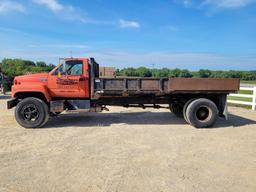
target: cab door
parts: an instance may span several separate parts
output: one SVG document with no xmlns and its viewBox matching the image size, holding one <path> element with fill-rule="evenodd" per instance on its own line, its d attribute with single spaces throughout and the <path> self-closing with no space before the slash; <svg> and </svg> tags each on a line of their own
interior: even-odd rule
<svg viewBox="0 0 256 192">
<path fill-rule="evenodd" d="M 48 79 L 48 87 L 52 97 L 67 98 L 88 98 L 89 96 L 89 81 L 88 64 L 88 60 L 70 59 L 71 60 L 66 60 L 50 73 Z"/>
</svg>

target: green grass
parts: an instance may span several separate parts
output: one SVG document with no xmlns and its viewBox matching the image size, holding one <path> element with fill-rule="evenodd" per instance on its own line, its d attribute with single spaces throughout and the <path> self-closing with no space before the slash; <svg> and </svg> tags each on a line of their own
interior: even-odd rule
<svg viewBox="0 0 256 192">
<path fill-rule="evenodd" d="M 228 96 L 228 99 L 232 100 L 243 101 L 248 102 L 252 102 L 252 98 L 246 98 L 234 96 Z"/>
<path fill-rule="evenodd" d="M 248 102 L 252 102 L 252 98 L 247 98 L 235 96 L 228 96 L 228 99 L 232 100 L 241 101 Z M 240 104 L 234 104 L 230 103 L 227 105 L 231 106 L 240 107 L 248 109 L 251 109 L 251 106 L 244 105 Z M 253 91 L 247 90 L 241 90 L 237 93 L 242 94 L 247 94 L 252 95 L 253 93 Z"/>
<path fill-rule="evenodd" d="M 240 83 L 245 84 L 255 84 L 256 86 L 256 80 L 252 81 L 249 81 L 241 80 Z"/>
<path fill-rule="evenodd" d="M 249 109 L 253 108 L 250 106 L 238 104 L 228 103 L 228 106 L 239 107 Z"/>
<path fill-rule="evenodd" d="M 253 91 L 247 90 L 241 90 L 237 93 L 242 94 L 247 94 L 252 95 L 253 93 Z"/>
</svg>

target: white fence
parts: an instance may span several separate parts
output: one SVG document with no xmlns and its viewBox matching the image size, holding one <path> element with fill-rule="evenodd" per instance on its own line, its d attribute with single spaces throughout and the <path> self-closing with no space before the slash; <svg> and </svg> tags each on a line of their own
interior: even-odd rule
<svg viewBox="0 0 256 192">
<path fill-rule="evenodd" d="M 252 92 L 252 94 L 229 94 L 229 96 L 232 96 L 244 98 L 251 98 L 252 100 L 251 102 L 247 101 L 244 101 L 234 100 L 230 98 L 229 100 L 228 98 L 228 103 L 239 104 L 250 106 L 252 106 L 252 110 L 256 110 L 256 86 L 249 87 L 245 87 L 241 86 L 240 89 L 241 90 L 253 91 Z"/>
</svg>

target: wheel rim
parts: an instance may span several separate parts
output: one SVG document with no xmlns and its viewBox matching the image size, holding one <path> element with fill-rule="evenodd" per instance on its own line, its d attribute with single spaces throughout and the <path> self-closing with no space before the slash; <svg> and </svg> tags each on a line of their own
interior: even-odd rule
<svg viewBox="0 0 256 192">
<path fill-rule="evenodd" d="M 21 113 L 23 120 L 28 122 L 32 122 L 36 121 L 39 117 L 39 111 L 37 107 L 33 104 L 29 104 L 29 105 L 24 106 L 21 111 Z"/>
<path fill-rule="evenodd" d="M 211 117 L 212 112 L 209 107 L 205 106 L 200 106 L 197 110 L 196 112 L 196 116 L 199 121 L 203 122 L 208 121 Z"/>
</svg>

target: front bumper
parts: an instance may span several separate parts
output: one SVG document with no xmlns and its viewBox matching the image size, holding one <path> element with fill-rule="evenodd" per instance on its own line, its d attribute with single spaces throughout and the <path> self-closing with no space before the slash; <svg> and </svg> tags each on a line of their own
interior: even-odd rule
<svg viewBox="0 0 256 192">
<path fill-rule="evenodd" d="M 20 101 L 16 98 L 14 98 L 7 101 L 7 109 L 10 109 L 16 106 L 19 102 Z"/>
</svg>

